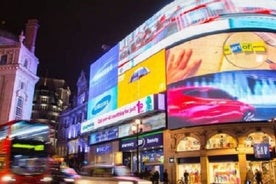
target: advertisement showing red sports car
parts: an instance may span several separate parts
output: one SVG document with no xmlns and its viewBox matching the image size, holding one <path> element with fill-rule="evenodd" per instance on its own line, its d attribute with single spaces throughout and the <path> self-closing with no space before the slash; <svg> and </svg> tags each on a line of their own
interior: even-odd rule
<svg viewBox="0 0 276 184">
<path fill-rule="evenodd" d="M 225 91 L 221 89 L 213 87 L 203 86 L 194 86 L 190 87 L 180 87 L 168 90 L 168 115 L 169 121 L 176 125 L 194 126 L 200 124 L 210 124 L 222 122 L 245 121 L 250 121 L 254 116 L 255 112 L 255 108 L 251 105 L 242 102 L 238 100 L 238 98 L 231 95 Z"/>
<path fill-rule="evenodd" d="M 276 88 L 276 34 L 271 32 L 251 31 L 247 31 L 241 32 L 237 31 L 206 35 L 187 40 L 173 47 L 166 50 L 167 107 L 168 123 L 168 129 L 174 129 L 184 127 L 212 124 L 245 122 L 266 121 L 276 116 L 276 100 L 275 96 Z M 237 20 L 231 26 L 241 26 L 243 22 Z"/>
</svg>

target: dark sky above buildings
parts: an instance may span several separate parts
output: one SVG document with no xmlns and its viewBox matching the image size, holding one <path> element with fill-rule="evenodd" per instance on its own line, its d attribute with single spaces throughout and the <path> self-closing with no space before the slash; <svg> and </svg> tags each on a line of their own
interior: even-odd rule
<svg viewBox="0 0 276 184">
<path fill-rule="evenodd" d="M 77 79 L 82 69 L 89 75 L 89 67 L 91 63 L 101 56 L 105 52 L 102 48 L 102 44 L 113 46 L 124 38 L 150 17 L 172 0 L 1 0 L 0 3 L 0 28 L 19 36 L 21 30 L 25 30 L 25 25 L 28 19 L 38 19 L 40 27 L 37 36 L 35 53 L 40 62 L 38 70 L 38 75 L 42 77 L 65 79 L 70 86 L 72 90 L 75 88 Z"/>
</svg>

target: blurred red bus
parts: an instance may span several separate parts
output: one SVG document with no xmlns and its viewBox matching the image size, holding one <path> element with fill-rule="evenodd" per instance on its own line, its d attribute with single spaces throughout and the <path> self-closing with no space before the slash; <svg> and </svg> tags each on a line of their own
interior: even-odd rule
<svg viewBox="0 0 276 184">
<path fill-rule="evenodd" d="M 0 125 L 0 183 L 3 184 L 7 183 L 18 184 L 42 184 L 51 183 L 52 178 L 49 174 L 48 161 L 48 151 L 47 146 L 49 139 L 49 132 L 50 134 L 49 125 L 33 121 L 25 120 L 15 120 Z"/>
</svg>

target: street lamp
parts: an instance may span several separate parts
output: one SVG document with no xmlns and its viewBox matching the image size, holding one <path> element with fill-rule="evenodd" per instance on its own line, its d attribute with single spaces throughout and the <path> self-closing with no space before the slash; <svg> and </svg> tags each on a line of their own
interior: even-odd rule
<svg viewBox="0 0 276 184">
<path fill-rule="evenodd" d="M 137 171 L 136 171 L 139 177 L 139 133 L 140 135 L 143 131 L 143 125 L 141 120 L 140 119 L 136 119 L 132 126 L 132 131 L 134 135 L 135 133 L 136 137 L 136 154 L 137 158 L 136 161 L 137 163 L 136 162 Z"/>
</svg>

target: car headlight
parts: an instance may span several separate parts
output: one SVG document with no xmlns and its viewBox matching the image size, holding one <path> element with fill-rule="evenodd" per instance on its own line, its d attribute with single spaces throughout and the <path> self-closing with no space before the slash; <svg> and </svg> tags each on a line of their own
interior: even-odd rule
<svg viewBox="0 0 276 184">
<path fill-rule="evenodd" d="M 64 178 L 64 181 L 67 182 L 74 182 L 74 179 L 72 178 Z"/>
<path fill-rule="evenodd" d="M 48 176 L 45 176 L 45 178 L 44 176 L 42 180 L 41 178 L 41 182 L 51 182 L 52 181 L 52 177 Z"/>
<path fill-rule="evenodd" d="M 14 182 L 17 180 L 10 175 L 6 175 L 2 177 L 1 180 L 1 181 L 6 182 Z"/>
</svg>

